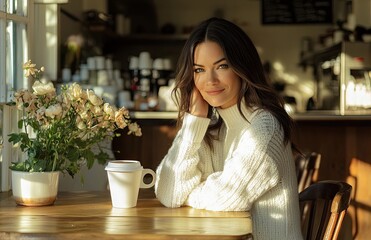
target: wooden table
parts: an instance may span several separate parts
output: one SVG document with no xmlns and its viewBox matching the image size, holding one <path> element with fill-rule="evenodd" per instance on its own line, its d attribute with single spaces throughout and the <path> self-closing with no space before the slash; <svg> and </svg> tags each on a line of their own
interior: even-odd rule
<svg viewBox="0 0 371 240">
<path fill-rule="evenodd" d="M 172 209 L 164 207 L 158 200 L 154 198 L 153 193 L 141 192 L 136 208 L 122 209 L 112 208 L 110 196 L 108 191 L 96 192 L 60 192 L 54 205 L 42 207 L 25 207 L 16 205 L 10 192 L 0 193 L 0 239 L 129 239 L 230 239 L 249 239 L 251 231 L 251 219 L 248 212 L 215 212 L 184 207 Z"/>
</svg>

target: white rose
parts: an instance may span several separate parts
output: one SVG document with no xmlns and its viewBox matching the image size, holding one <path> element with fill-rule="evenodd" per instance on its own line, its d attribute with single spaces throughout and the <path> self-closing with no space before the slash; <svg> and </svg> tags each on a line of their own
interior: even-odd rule
<svg viewBox="0 0 371 240">
<path fill-rule="evenodd" d="M 109 119 L 114 119 L 115 117 L 115 110 L 111 105 L 110 107 L 109 103 L 105 103 L 103 108 L 105 113 L 109 116 Z"/>
<path fill-rule="evenodd" d="M 69 94 L 73 99 L 79 99 L 82 94 L 82 90 L 81 86 L 75 83 L 68 88 Z"/>
<path fill-rule="evenodd" d="M 81 119 L 88 120 L 89 120 L 90 117 L 87 111 L 84 111 L 80 113 L 80 115 Z"/>
<path fill-rule="evenodd" d="M 86 124 L 80 119 L 78 119 L 77 122 L 77 128 L 81 130 L 85 130 L 86 128 Z"/>
<path fill-rule="evenodd" d="M 127 124 L 124 117 L 123 117 L 121 112 L 119 111 L 118 110 L 115 114 L 115 121 L 119 128 L 123 129 L 124 128 L 128 125 Z"/>
<path fill-rule="evenodd" d="M 36 95 L 45 95 L 49 93 L 54 93 L 55 91 L 55 90 L 54 86 L 52 82 L 44 83 L 43 83 L 39 81 L 35 81 L 35 82 L 32 87 Z"/>
<path fill-rule="evenodd" d="M 48 107 L 45 111 L 45 115 L 48 117 L 53 118 L 56 116 L 60 115 L 62 111 L 62 106 L 61 108 L 60 104 L 55 104 L 57 105 L 52 105 Z"/>
<path fill-rule="evenodd" d="M 30 112 L 30 114 L 33 114 L 36 118 L 37 119 L 39 120 L 42 119 L 45 113 L 45 109 L 46 111 L 45 107 L 41 106 L 43 107 L 40 107 L 40 108 L 35 111 L 37 112 Z"/>
<path fill-rule="evenodd" d="M 95 92 L 91 90 L 87 90 L 87 95 L 90 102 L 95 106 L 101 105 L 103 102 L 103 100 L 94 93 Z"/>
<path fill-rule="evenodd" d="M 128 134 L 134 133 L 135 136 L 141 136 L 142 134 L 141 129 L 137 123 L 130 123 L 128 126 L 129 130 Z"/>
<path fill-rule="evenodd" d="M 101 107 L 97 106 L 95 106 L 90 110 L 96 115 L 101 115 L 102 114 L 102 110 Z"/>
</svg>

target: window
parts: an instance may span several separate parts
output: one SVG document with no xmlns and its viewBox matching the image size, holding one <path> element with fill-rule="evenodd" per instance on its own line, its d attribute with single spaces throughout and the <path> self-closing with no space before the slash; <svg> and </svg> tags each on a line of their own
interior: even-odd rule
<svg viewBox="0 0 371 240">
<path fill-rule="evenodd" d="M 0 86 L 0 164 L 1 176 L 0 181 L 1 191 L 9 190 L 9 178 L 8 173 L 9 159 L 16 157 L 16 153 L 7 141 L 7 135 L 16 129 L 16 124 L 17 120 L 15 108 L 5 104 L 10 101 L 14 89 L 27 88 L 27 80 L 23 76 L 22 65 L 28 58 L 29 34 L 31 14 L 29 6 L 32 0 L 0 0 Z"/>
<path fill-rule="evenodd" d="M 62 3 L 67 3 L 69 0 L 0 0 L 0 191 L 6 191 L 10 189 L 9 172 L 9 165 L 12 160 L 17 160 L 19 152 L 14 149 L 8 141 L 8 134 L 12 132 L 17 131 L 18 113 L 14 107 L 5 104 L 11 100 L 14 91 L 23 88 L 29 88 L 30 84 L 24 76 L 22 67 L 23 63 L 30 59 L 36 64 L 47 68 L 46 73 L 55 78 L 57 70 L 57 50 L 58 46 L 57 35 L 57 20 L 58 8 L 57 4 Z M 37 37 L 37 41 L 34 41 L 34 37 Z M 37 36 L 33 33 L 37 31 Z"/>
</svg>

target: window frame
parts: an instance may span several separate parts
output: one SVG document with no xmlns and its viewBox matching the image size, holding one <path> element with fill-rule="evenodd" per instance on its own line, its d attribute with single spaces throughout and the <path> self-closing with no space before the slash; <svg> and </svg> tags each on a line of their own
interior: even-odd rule
<svg viewBox="0 0 371 240">
<path fill-rule="evenodd" d="M 32 55 L 31 50 L 32 52 L 33 38 L 34 0 L 25 0 L 27 8 L 24 16 L 16 13 L 9 13 L 6 4 L 16 2 L 18 0 L 3 0 L 4 9 L 0 11 L 0 52 L 4 53 L 0 55 L 0 88 L 3 90 L 0 93 L 0 105 L 2 106 L 1 123 L 2 133 L 0 147 L 0 192 L 10 190 L 11 184 L 9 170 L 9 166 L 12 159 L 18 158 L 19 152 L 15 150 L 9 142 L 8 143 L 7 136 L 12 132 L 17 131 L 18 113 L 15 107 L 7 105 L 7 103 L 11 97 L 11 93 L 6 85 L 7 85 L 7 74 L 9 74 L 6 67 L 7 47 L 6 35 L 8 21 L 12 21 L 16 24 L 24 24 L 26 34 L 25 35 L 26 40 L 22 38 L 26 43 L 27 48 L 24 55 L 21 57 L 22 61 Z M 16 80 L 12 82 L 12 86 L 17 86 L 17 88 L 24 88 L 28 87 L 28 83 L 27 79 L 23 77 L 23 73 L 16 72 Z M 16 43 L 16 47 L 22 47 L 22 44 Z M 15 40 L 19 42 L 19 39 Z"/>
<path fill-rule="evenodd" d="M 59 45 L 58 40 L 59 10 L 59 4 L 68 3 L 68 0 L 25 0 L 27 3 L 27 13 L 26 17 L 17 16 L 6 13 L 6 8 L 0 12 L 0 21 L 5 18 L 3 30 L 0 26 L 0 52 L 5 52 L 6 48 L 5 44 L 6 42 L 6 26 L 7 20 L 13 20 L 22 22 L 26 25 L 27 53 L 28 59 L 30 59 L 39 66 L 44 66 L 46 70 L 46 74 L 53 80 L 57 80 L 58 60 L 58 49 Z M 15 107 L 7 106 L 5 101 L 1 101 L 1 91 L 0 94 L 0 104 L 3 108 L 2 120 L 3 128 L 2 137 L 3 143 L 2 147 L 0 141 L 0 192 L 7 191 L 11 189 L 10 173 L 9 166 L 12 159 L 17 159 L 20 154 L 7 140 L 8 133 L 18 131 L 17 126 L 19 112 Z M 2 82 L 1 79 L 6 79 L 6 54 L 0 54 L 0 88 L 4 84 L 6 80 Z M 30 81 L 23 77 L 23 72 L 20 72 L 17 78 L 20 82 L 17 83 L 18 88 L 30 88 Z M 50 22 L 50 17 L 55 17 L 55 21 Z M 0 0 L 0 4 L 3 1 L 14 1 L 12 0 Z M 48 37 L 52 39 L 52 41 L 48 41 Z"/>
</svg>

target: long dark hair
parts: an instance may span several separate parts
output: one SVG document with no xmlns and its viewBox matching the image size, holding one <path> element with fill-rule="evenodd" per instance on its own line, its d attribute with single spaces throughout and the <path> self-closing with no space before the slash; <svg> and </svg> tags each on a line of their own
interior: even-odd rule
<svg viewBox="0 0 371 240">
<path fill-rule="evenodd" d="M 282 98 L 271 85 L 266 75 L 258 53 L 253 43 L 246 33 L 239 27 L 233 23 L 224 19 L 218 18 L 211 18 L 204 21 L 194 29 L 184 46 L 178 61 L 176 72 L 176 81 L 175 88 L 173 92 L 179 107 L 178 123 L 181 124 L 185 113 L 189 110 L 192 91 L 195 86 L 194 81 L 193 69 L 194 59 L 194 51 L 198 44 L 207 41 L 216 42 L 222 48 L 225 57 L 229 65 L 240 78 L 241 82 L 241 89 L 238 95 L 238 108 L 242 116 L 241 105 L 243 98 L 248 107 L 256 107 L 259 109 L 265 109 L 275 116 L 282 126 L 284 133 L 284 142 L 287 143 L 291 140 L 291 134 L 293 127 L 293 121 L 284 108 L 284 102 Z M 220 128 L 221 122 L 221 118 L 219 121 L 209 126 L 209 136 L 211 130 Z"/>
</svg>

